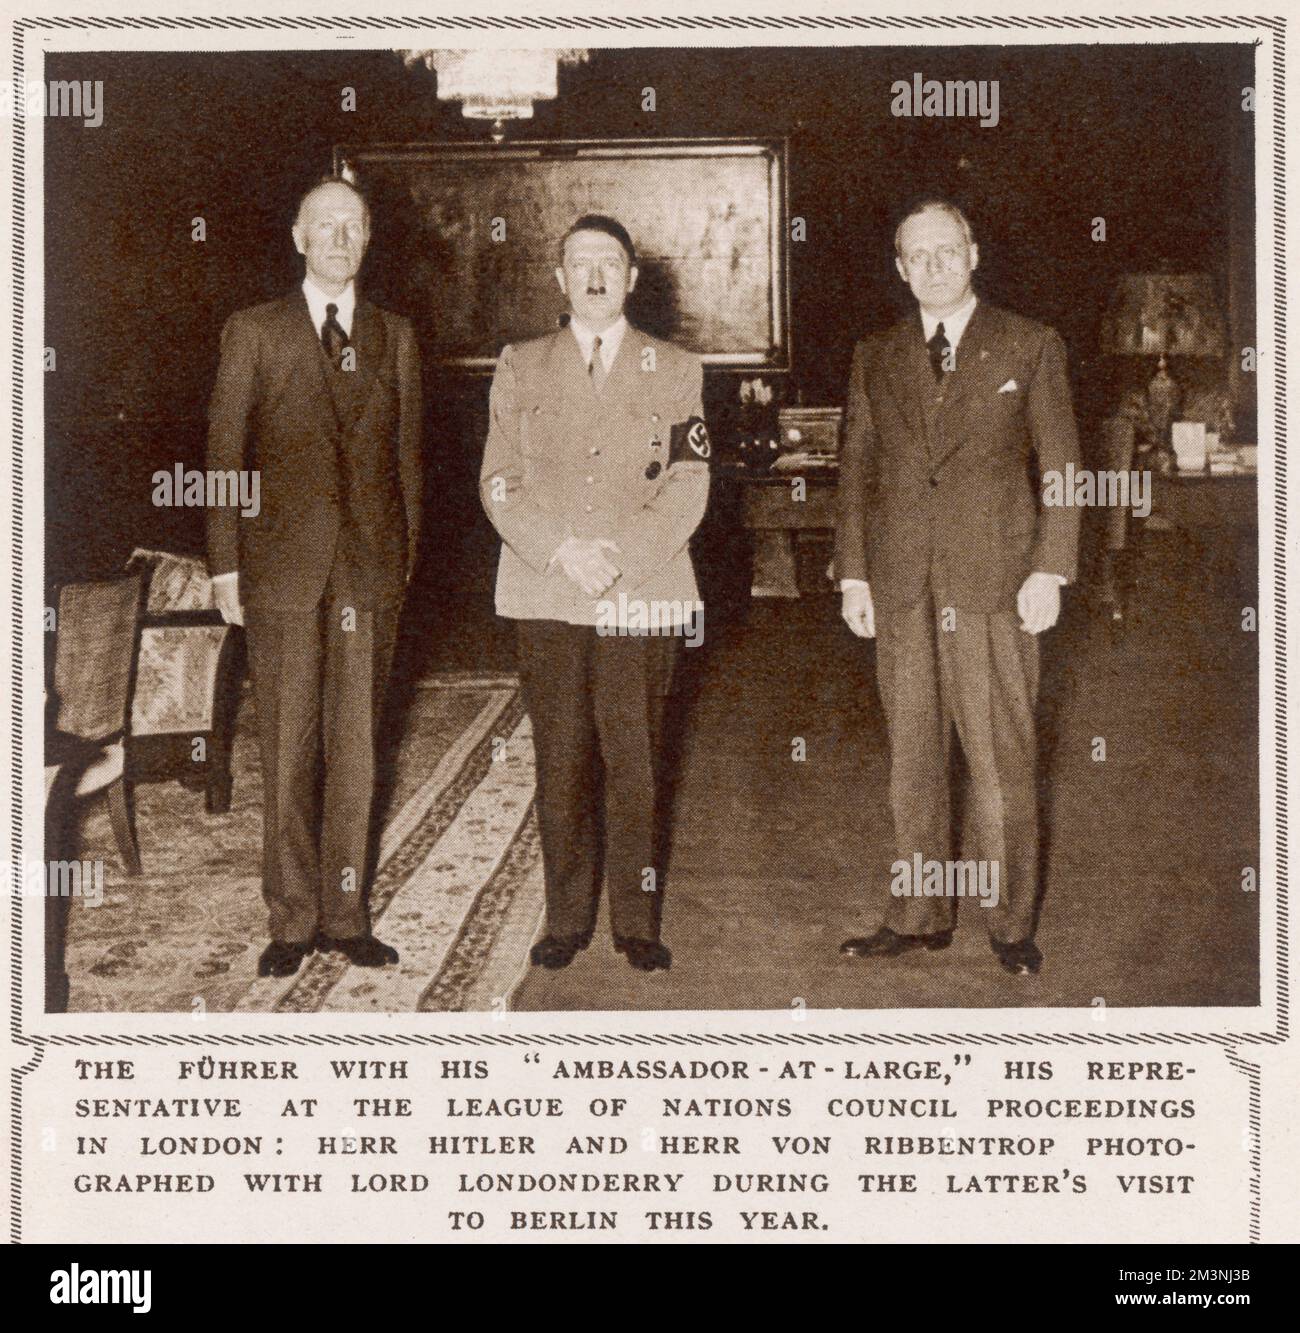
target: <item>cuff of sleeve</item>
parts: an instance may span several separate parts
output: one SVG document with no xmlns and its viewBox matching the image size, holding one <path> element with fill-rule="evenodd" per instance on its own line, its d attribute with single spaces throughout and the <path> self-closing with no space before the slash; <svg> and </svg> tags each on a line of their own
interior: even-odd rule
<svg viewBox="0 0 1300 1333">
<path fill-rule="evenodd" d="M 868 581 L 854 578 L 844 578 L 839 580 L 839 590 L 842 592 L 851 589 L 865 589 L 869 587 Z"/>
<path fill-rule="evenodd" d="M 229 571 L 224 573 L 213 575 L 211 581 L 214 586 L 227 586 L 235 584 L 238 579 L 238 571 Z"/>
</svg>

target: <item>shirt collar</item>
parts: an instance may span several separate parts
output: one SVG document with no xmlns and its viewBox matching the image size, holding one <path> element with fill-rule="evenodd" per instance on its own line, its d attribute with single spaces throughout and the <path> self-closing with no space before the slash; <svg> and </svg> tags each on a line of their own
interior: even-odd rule
<svg viewBox="0 0 1300 1333">
<path fill-rule="evenodd" d="M 601 356 L 604 367 L 607 372 L 611 369 L 620 349 L 628 324 L 625 316 L 621 314 L 617 321 L 599 335 L 601 339 Z M 590 364 L 594 340 L 597 334 L 583 325 L 571 315 L 568 326 L 577 340 L 584 362 Z"/>
<path fill-rule="evenodd" d="M 928 342 L 934 335 L 939 324 L 943 323 L 946 340 L 955 351 L 976 307 L 978 299 L 973 292 L 967 302 L 953 314 L 941 320 L 931 315 L 922 308 L 920 312 L 922 321 L 924 339 Z"/>
<path fill-rule="evenodd" d="M 332 304 L 337 306 L 336 318 L 347 336 L 351 337 L 356 298 L 354 282 L 349 282 L 345 290 L 336 297 L 330 296 L 319 289 L 308 276 L 303 278 L 302 289 L 308 305 L 314 328 L 319 333 L 327 317 L 326 306 Z"/>
</svg>

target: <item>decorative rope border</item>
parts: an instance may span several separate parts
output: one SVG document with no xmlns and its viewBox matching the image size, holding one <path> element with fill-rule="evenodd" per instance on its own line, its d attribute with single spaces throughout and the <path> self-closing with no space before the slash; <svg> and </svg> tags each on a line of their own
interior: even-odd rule
<svg viewBox="0 0 1300 1333">
<path fill-rule="evenodd" d="M 349 1034 L 209 1035 L 151 1034 L 37 1036 L 22 1032 L 22 896 L 15 895 L 11 944 L 11 1040 L 36 1047 L 32 1061 L 11 1073 L 11 1140 L 16 1149 L 11 1165 L 11 1240 L 21 1243 L 22 1076 L 40 1065 L 46 1045 L 376 1045 L 380 1046 L 629 1045 L 1013 1045 L 1214 1044 L 1226 1046 L 1282 1043 L 1289 1035 L 1288 875 L 1286 737 L 1286 365 L 1279 357 L 1275 369 L 1275 723 L 1277 742 L 1277 1026 L 1273 1033 L 1029 1034 L 684 1034 L 680 1033 L 594 1034 Z M 1058 30 L 1138 32 L 1187 30 L 1267 29 L 1273 33 L 1274 294 L 1276 347 L 1286 347 L 1285 16 L 1168 17 L 799 16 L 545 17 L 322 17 L 286 16 L 17 18 L 12 24 L 15 85 L 25 86 L 23 40 L 26 32 L 72 30 L 385 32 L 402 29 L 461 31 L 543 31 L 565 30 L 690 32 L 707 31 L 896 32 Z M 14 283 L 13 542 L 14 665 L 11 675 L 14 751 L 11 775 L 13 845 L 20 854 L 23 834 L 22 768 L 23 576 L 22 413 L 26 179 L 24 117 L 14 117 L 12 270 Z M 1250 1080 L 1251 1242 L 1260 1240 L 1260 1068 L 1227 1049 L 1229 1062 Z"/>
</svg>

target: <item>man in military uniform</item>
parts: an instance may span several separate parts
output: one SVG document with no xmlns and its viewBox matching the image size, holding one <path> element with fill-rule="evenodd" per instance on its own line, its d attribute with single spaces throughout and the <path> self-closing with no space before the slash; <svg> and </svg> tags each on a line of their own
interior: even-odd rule
<svg viewBox="0 0 1300 1333">
<path fill-rule="evenodd" d="M 710 447 L 702 416 L 702 368 L 699 358 L 631 327 L 623 313 L 638 276 L 633 243 L 623 226 L 612 218 L 587 214 L 562 239 L 556 278 L 571 307 L 567 328 L 502 350 L 491 389 L 489 430 L 481 472 L 481 495 L 487 513 L 503 539 L 496 588 L 496 612 L 515 621 L 522 690 L 532 724 L 537 766 L 537 802 L 546 886 L 547 930 L 531 952 L 533 965 L 562 968 L 591 940 L 600 893 L 601 839 L 598 771 L 604 770 L 604 865 L 615 948 L 640 970 L 667 969 L 672 957 L 660 940 L 661 869 L 656 863 L 661 727 L 677 644 L 700 602 L 687 544 L 706 510 Z"/>
</svg>

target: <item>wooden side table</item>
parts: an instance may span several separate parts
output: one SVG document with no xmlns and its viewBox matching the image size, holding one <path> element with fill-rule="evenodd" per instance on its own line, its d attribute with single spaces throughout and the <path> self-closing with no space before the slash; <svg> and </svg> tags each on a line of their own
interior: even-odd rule
<svg viewBox="0 0 1300 1333">
<path fill-rule="evenodd" d="M 832 468 L 798 474 L 747 474 L 738 470 L 726 472 L 725 481 L 743 487 L 742 522 L 755 535 L 751 595 L 755 597 L 799 598 L 800 594 L 797 581 L 796 548 L 800 533 L 834 531 L 838 473 Z"/>
<path fill-rule="evenodd" d="M 1207 576 L 1223 586 L 1243 582 L 1246 572 L 1240 558 L 1244 549 L 1253 549 L 1253 539 L 1258 527 L 1258 485 L 1255 473 L 1196 474 L 1154 476 L 1152 484 L 1152 506 L 1150 518 L 1139 522 L 1140 537 L 1134 577 L 1140 586 L 1143 560 L 1142 548 L 1155 531 L 1165 531 L 1178 542 L 1205 555 Z M 1161 527 L 1147 528 L 1157 516 Z"/>
</svg>

